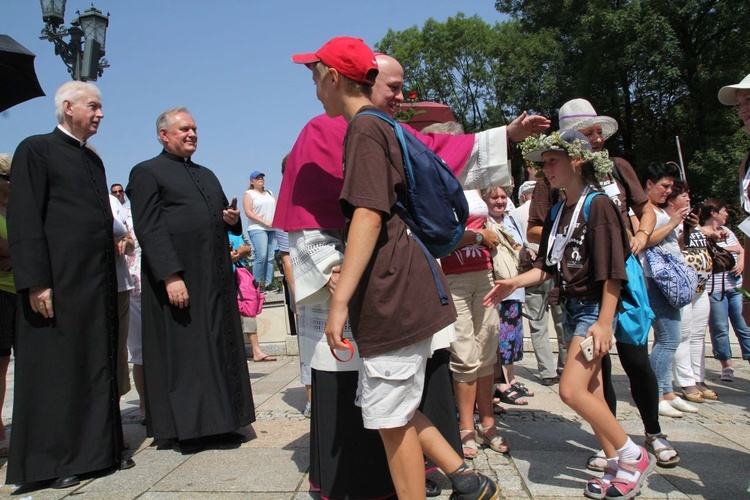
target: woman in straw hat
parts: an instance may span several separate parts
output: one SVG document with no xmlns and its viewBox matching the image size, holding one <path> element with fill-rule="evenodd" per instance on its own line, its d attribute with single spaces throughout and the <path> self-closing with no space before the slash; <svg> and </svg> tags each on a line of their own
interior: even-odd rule
<svg viewBox="0 0 750 500">
<path fill-rule="evenodd" d="M 719 90 L 718 99 L 722 104 L 730 106 L 738 106 L 738 116 L 744 125 L 745 132 L 750 134 L 750 73 L 742 81 L 736 84 L 724 86 Z M 750 151 L 740 162 L 740 197 L 743 209 L 750 214 L 750 172 L 747 170 L 750 162 Z M 750 269 L 750 259 L 748 249 L 750 249 L 750 244 L 746 238 L 745 249 L 745 257 L 744 268 L 746 271 Z M 750 272 L 743 273 L 744 282 L 750 282 Z M 743 312 L 747 322 L 749 315 Z"/>
<path fill-rule="evenodd" d="M 750 134 L 750 73 L 743 80 L 736 84 L 724 86 L 719 90 L 718 99 L 722 104 L 730 106 L 738 106 L 737 110 L 738 116 L 743 123 L 745 132 Z M 739 172 L 740 186 L 740 198 L 742 206 L 745 212 L 750 213 L 750 158 L 750 152 L 741 160 Z M 738 264 L 741 264 L 742 283 L 750 283 L 750 239 L 745 238 L 744 249 L 744 256 Z M 733 369 L 730 358 L 728 361 L 723 361 L 722 380 L 733 378 Z M 742 314 L 746 323 L 750 324 L 750 313 L 743 304 Z"/>
</svg>

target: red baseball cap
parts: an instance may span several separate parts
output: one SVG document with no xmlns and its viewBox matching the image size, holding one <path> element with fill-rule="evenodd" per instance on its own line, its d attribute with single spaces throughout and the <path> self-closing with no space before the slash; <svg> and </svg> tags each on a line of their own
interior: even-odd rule
<svg viewBox="0 0 750 500">
<path fill-rule="evenodd" d="M 307 65 L 317 62 L 321 62 L 327 66 L 337 70 L 338 72 L 354 81 L 369 85 L 374 85 L 378 70 L 377 62 L 373 51 L 366 45 L 362 39 L 342 36 L 333 38 L 327 42 L 315 53 L 298 54 L 292 55 L 292 62 Z"/>
</svg>

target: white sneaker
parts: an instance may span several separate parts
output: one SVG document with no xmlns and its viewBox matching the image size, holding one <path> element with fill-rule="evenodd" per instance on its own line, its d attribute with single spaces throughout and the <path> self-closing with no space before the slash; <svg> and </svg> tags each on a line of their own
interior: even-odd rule
<svg viewBox="0 0 750 500">
<path fill-rule="evenodd" d="M 668 400 L 669 404 L 674 408 L 682 412 L 689 413 L 698 413 L 698 408 L 677 396 L 672 400 Z"/>
<path fill-rule="evenodd" d="M 663 400 L 659 402 L 658 412 L 660 416 L 679 418 L 683 417 L 683 413 L 672 406 L 669 401 Z"/>
</svg>

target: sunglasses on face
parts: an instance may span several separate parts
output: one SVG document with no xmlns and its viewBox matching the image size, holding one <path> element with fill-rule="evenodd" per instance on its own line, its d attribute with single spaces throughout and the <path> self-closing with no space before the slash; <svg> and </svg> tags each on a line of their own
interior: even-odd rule
<svg viewBox="0 0 750 500">
<path fill-rule="evenodd" d="M 117 190 L 112 190 L 112 194 L 124 193 L 123 192 L 123 190 L 121 189 Z"/>
</svg>

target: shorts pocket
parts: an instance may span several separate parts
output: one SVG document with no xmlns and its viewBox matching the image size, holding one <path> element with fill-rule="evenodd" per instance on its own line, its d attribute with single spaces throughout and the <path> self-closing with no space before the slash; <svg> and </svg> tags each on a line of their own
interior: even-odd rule
<svg viewBox="0 0 750 500">
<path fill-rule="evenodd" d="M 416 409 L 421 398 L 421 389 L 415 382 L 419 364 L 412 360 L 365 360 L 363 389 L 361 402 L 363 418 L 367 428 L 384 428 L 402 426 L 408 419 L 402 417 L 410 411 L 412 406 Z M 376 422 L 373 427 L 367 425 L 367 421 Z"/>
<path fill-rule="evenodd" d="M 390 381 L 405 381 L 415 375 L 417 368 L 417 363 L 408 361 L 403 361 L 383 360 L 379 361 L 375 360 L 365 364 L 365 368 L 367 376 L 374 379 L 380 379 Z"/>
</svg>

